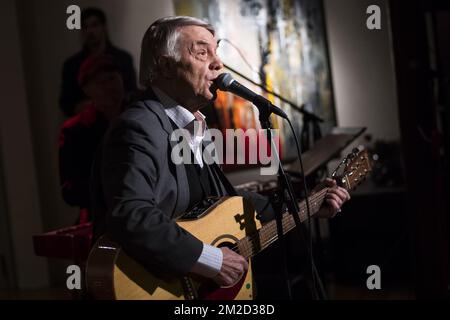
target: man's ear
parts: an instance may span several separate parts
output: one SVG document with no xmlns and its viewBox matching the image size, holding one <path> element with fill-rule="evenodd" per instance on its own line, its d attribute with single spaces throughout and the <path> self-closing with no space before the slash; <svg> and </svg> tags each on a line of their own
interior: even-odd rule
<svg viewBox="0 0 450 320">
<path fill-rule="evenodd" d="M 158 63 L 160 74 L 165 78 L 169 78 L 167 79 L 173 78 L 176 74 L 176 63 L 172 57 L 166 56 L 161 56 L 159 59 L 159 63 Z"/>
</svg>

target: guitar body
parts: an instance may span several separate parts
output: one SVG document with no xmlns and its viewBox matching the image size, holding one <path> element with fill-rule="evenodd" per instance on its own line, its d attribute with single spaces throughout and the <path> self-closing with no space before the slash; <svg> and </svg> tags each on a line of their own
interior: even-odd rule
<svg viewBox="0 0 450 320">
<path fill-rule="evenodd" d="M 237 299 L 253 299 L 254 286 L 250 262 L 248 271 L 234 287 L 220 288 L 210 280 L 193 279 L 189 277 L 164 279 L 155 276 L 150 273 L 138 263 L 121 250 L 120 246 L 103 236 L 97 241 L 88 258 L 86 276 L 88 291 L 94 299 L 159 300 L 184 299 L 218 299 L 222 300 Z M 232 247 L 241 239 L 256 232 L 261 226 L 255 218 L 255 212 L 253 207 L 241 197 L 224 197 L 207 210 L 200 218 L 192 220 L 176 221 L 179 225 L 202 241 L 217 247 L 226 246 Z"/>
</svg>

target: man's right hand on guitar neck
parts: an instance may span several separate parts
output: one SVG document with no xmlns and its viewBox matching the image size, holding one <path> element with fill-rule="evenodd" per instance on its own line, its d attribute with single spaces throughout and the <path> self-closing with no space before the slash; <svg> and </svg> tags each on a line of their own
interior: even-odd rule
<svg viewBox="0 0 450 320">
<path fill-rule="evenodd" d="M 224 248 L 220 248 L 223 254 L 222 266 L 220 272 L 212 279 L 222 287 L 230 287 L 237 283 L 248 269 L 248 263 L 246 259 L 242 256 L 226 247 L 222 247 Z"/>
</svg>

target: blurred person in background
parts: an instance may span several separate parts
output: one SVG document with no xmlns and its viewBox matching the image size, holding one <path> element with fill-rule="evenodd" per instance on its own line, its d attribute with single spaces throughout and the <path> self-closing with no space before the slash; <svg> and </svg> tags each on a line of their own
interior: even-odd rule
<svg viewBox="0 0 450 320">
<path fill-rule="evenodd" d="M 136 90 L 136 73 L 133 65 L 133 61 L 130 54 L 114 46 L 109 39 L 107 28 L 107 21 L 104 12 L 97 8 L 85 8 L 81 14 L 81 32 L 83 47 L 79 52 L 66 60 L 63 66 L 61 89 L 59 101 L 60 110 L 68 117 L 78 114 L 85 106 L 89 104 L 89 98 L 79 84 L 77 80 L 77 76 L 81 65 L 86 58 L 93 56 L 105 54 L 112 56 L 120 74 L 123 80 L 125 92 L 128 94 Z"/>
<path fill-rule="evenodd" d="M 108 55 L 89 56 L 81 65 L 78 77 L 78 84 L 90 101 L 81 112 L 65 121 L 61 128 L 59 140 L 59 160 L 60 184 L 63 198 L 66 203 L 80 208 L 80 224 L 90 221 L 89 210 L 90 206 L 89 183 L 91 168 L 95 153 L 110 122 L 114 118 L 122 111 L 124 100 L 124 83 L 118 67 L 114 62 L 113 57 Z"/>
</svg>

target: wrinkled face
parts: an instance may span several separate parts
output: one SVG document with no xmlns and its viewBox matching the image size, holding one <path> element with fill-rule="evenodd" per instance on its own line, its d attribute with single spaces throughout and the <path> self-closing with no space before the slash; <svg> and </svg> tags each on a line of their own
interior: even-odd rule
<svg viewBox="0 0 450 320">
<path fill-rule="evenodd" d="M 115 71 L 104 71 L 99 73 L 86 83 L 86 84 L 83 88 L 87 96 L 94 102 L 94 106 L 101 112 L 106 113 L 117 110 L 109 110 L 114 109 L 121 105 L 121 103 L 124 97 L 124 87 L 121 75 Z"/>
<path fill-rule="evenodd" d="M 181 28 L 177 46 L 180 57 L 180 61 L 176 62 L 175 71 L 175 77 L 174 81 L 179 89 L 178 102 L 185 105 L 191 109 L 203 106 L 215 98 L 215 88 L 213 85 L 213 81 L 218 75 L 223 66 L 221 61 L 216 54 L 217 46 L 217 39 L 206 29 L 199 26 L 187 26 Z"/>
<path fill-rule="evenodd" d="M 83 44 L 89 46 L 87 47 L 92 47 L 98 45 L 106 39 L 106 31 L 105 27 L 101 22 L 96 16 L 90 16 L 83 21 L 82 28 L 82 32 Z"/>
</svg>

